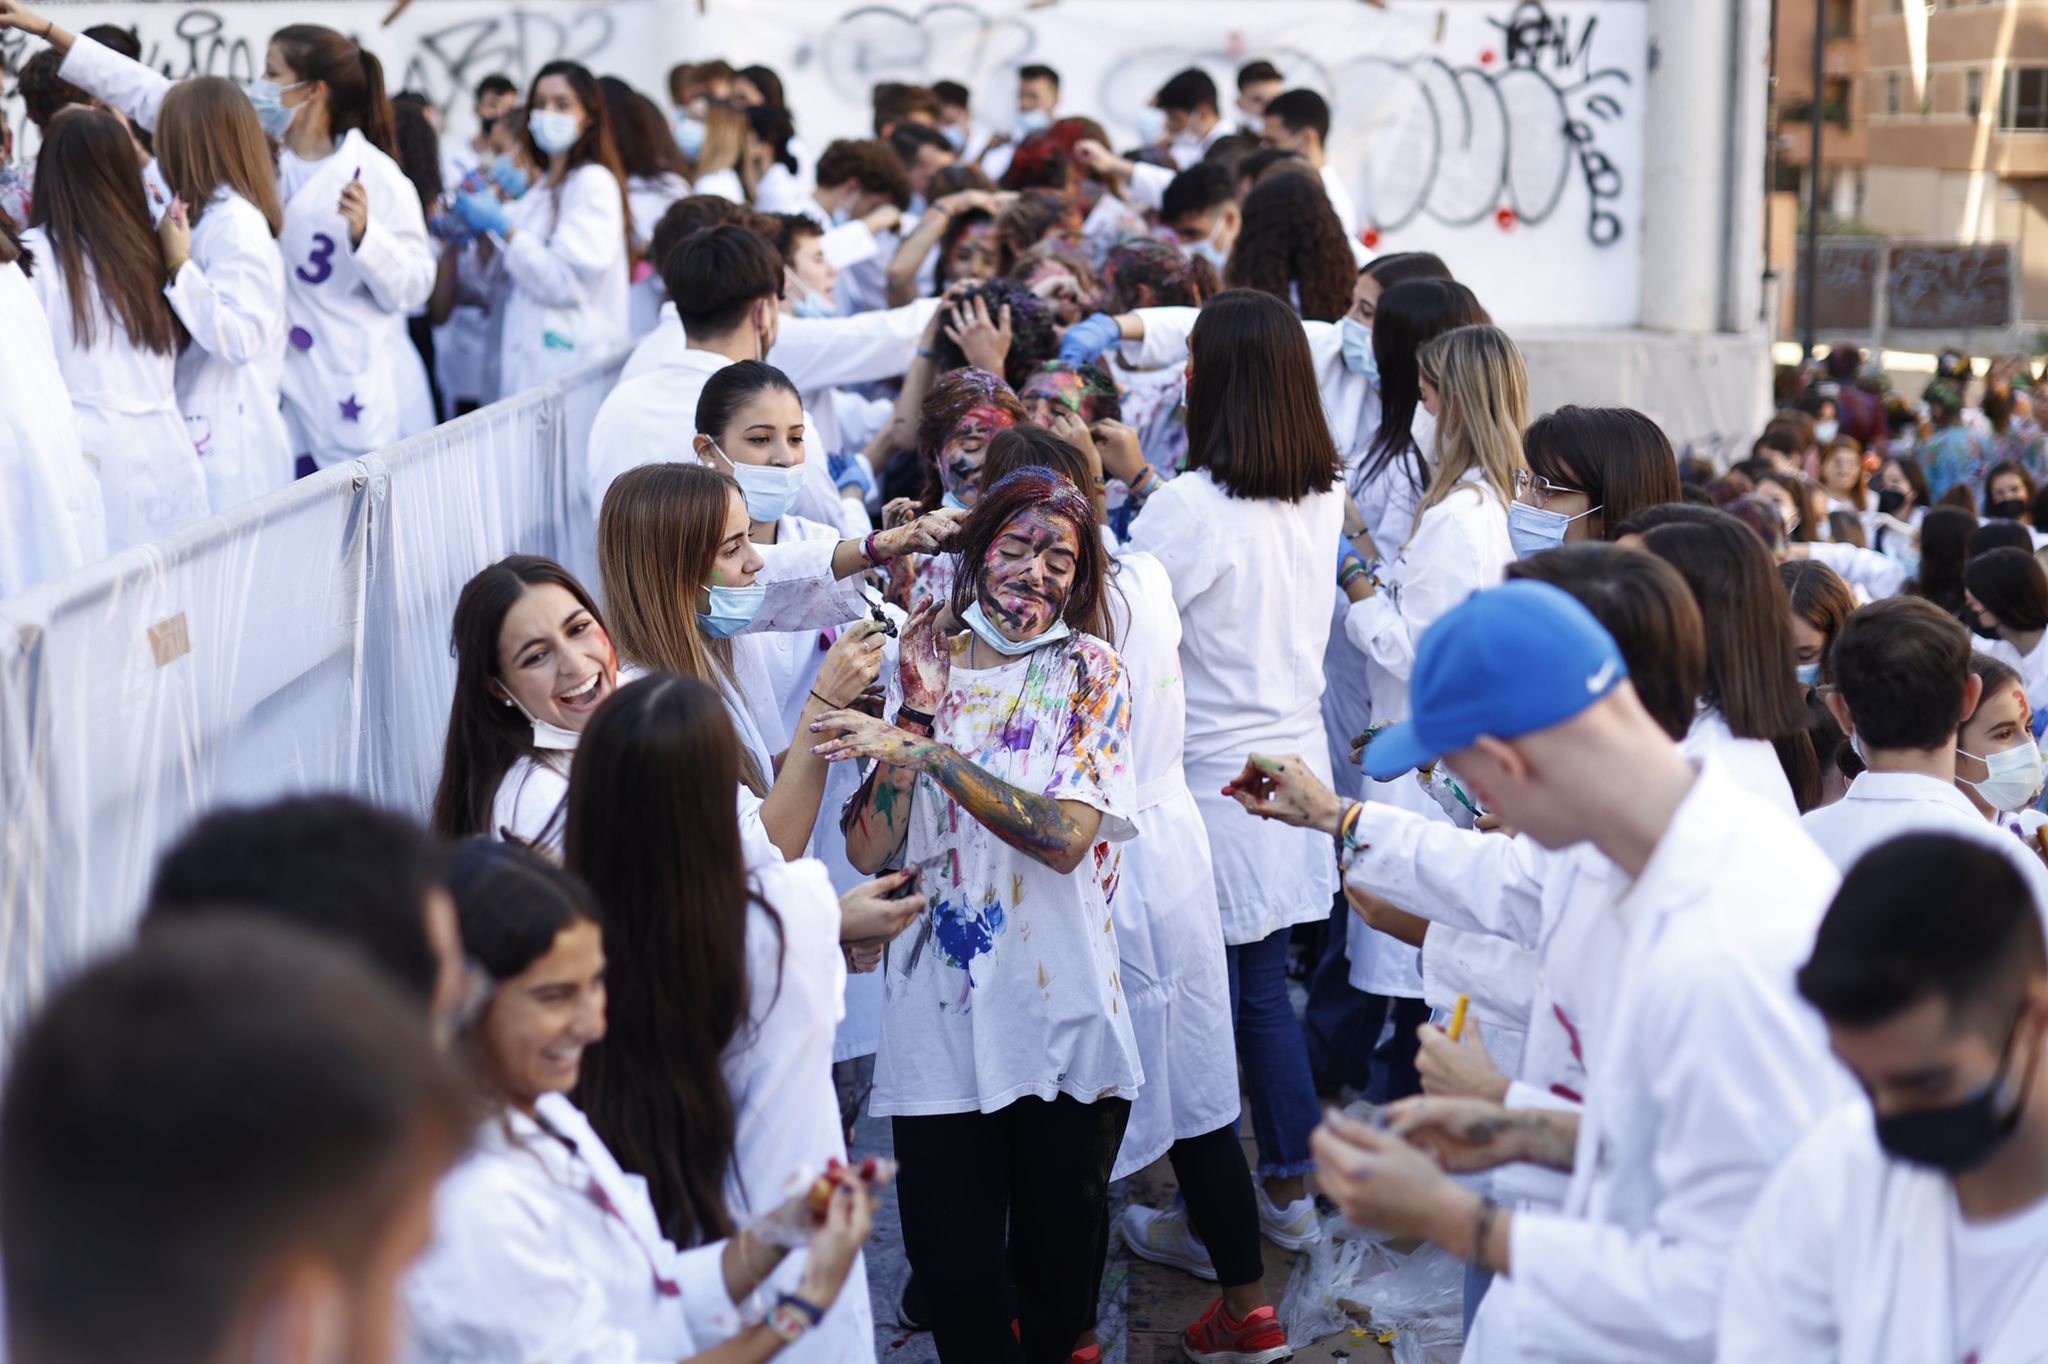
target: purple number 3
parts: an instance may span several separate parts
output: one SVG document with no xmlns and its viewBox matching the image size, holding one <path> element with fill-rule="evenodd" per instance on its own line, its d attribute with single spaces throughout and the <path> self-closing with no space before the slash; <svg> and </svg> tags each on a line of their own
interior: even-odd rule
<svg viewBox="0 0 2048 1364">
<path fill-rule="evenodd" d="M 325 233 L 318 233 L 314 235 L 315 248 L 308 257 L 307 264 L 296 268 L 297 277 L 306 283 L 316 285 L 325 282 L 333 273 L 332 258 L 336 249 L 336 241 Z"/>
</svg>

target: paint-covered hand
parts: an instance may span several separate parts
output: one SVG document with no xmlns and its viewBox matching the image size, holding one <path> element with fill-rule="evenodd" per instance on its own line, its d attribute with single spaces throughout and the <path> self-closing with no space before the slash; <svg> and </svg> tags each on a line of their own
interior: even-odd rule
<svg viewBox="0 0 2048 1364">
<path fill-rule="evenodd" d="M 876 949 L 899 934 L 925 910 L 927 899 L 914 888 L 920 869 L 915 866 L 866 881 L 845 892 L 840 898 L 842 914 L 841 939 L 843 943 L 858 944 Z"/>
<path fill-rule="evenodd" d="M 968 303 L 954 307 L 944 333 L 961 351 L 970 365 L 999 376 L 1003 374 L 1013 340 L 1011 310 L 1006 302 L 992 318 L 985 298 L 977 296 Z"/>
<path fill-rule="evenodd" d="M 847 627 L 827 653 L 812 690 L 835 710 L 849 706 L 879 678 L 886 635 L 884 624 L 869 620 Z"/>
<path fill-rule="evenodd" d="M 1115 154 L 1106 144 L 1094 139 L 1084 139 L 1075 144 L 1074 157 L 1081 165 L 1111 179 L 1127 179 L 1132 171 L 1133 163 Z"/>
<path fill-rule="evenodd" d="M 1235 799 L 1248 813 L 1299 827 L 1317 829 L 1336 836 L 1346 803 L 1329 789 L 1300 756 L 1273 756 L 1251 753 L 1239 775 L 1223 788 L 1222 793 Z"/>
<path fill-rule="evenodd" d="M 1433 1096 L 1475 1098 L 1497 1103 L 1504 1101 L 1509 1087 L 1508 1078 L 1495 1067 L 1485 1049 L 1479 1020 L 1475 1013 L 1466 1019 L 1462 1037 L 1454 1042 L 1445 1030 L 1433 1023 L 1424 1023 L 1418 1030 L 1420 1042 L 1416 1065 L 1425 1094 Z"/>
<path fill-rule="evenodd" d="M 1117 318 L 1109 314 L 1097 312 L 1068 328 L 1061 340 L 1058 358 L 1063 362 L 1073 363 L 1091 362 L 1122 341 L 1122 328 Z"/>
<path fill-rule="evenodd" d="M 1422 1097 L 1402 1100 L 1385 1109 L 1389 1130 L 1434 1161 L 1441 1169 L 1454 1173 L 1478 1172 L 1523 1159 L 1527 1155 L 1524 1126 L 1515 1113 L 1494 1102 L 1468 1097 Z"/>
<path fill-rule="evenodd" d="M 903 694 L 903 704 L 911 709 L 929 714 L 936 711 L 950 684 L 950 645 L 942 628 L 944 609 L 939 603 L 929 603 L 913 614 L 901 633 L 899 643 L 899 679 Z"/>
<path fill-rule="evenodd" d="M 831 763 L 853 759 L 873 759 L 890 766 L 915 767 L 938 746 L 928 739 L 919 737 L 886 722 L 854 711 L 838 710 L 823 714 L 809 726 L 810 732 L 820 740 L 810 751 Z"/>
<path fill-rule="evenodd" d="M 907 554 L 935 554 L 949 548 L 957 534 L 959 523 L 967 514 L 955 508 L 941 507 L 883 532 L 877 536 L 877 548 L 883 551 L 885 561 L 893 560 Z"/>
<path fill-rule="evenodd" d="M 1102 458 L 1090 429 L 1076 413 L 1062 409 L 1052 415 L 1051 432 L 1072 446 L 1086 459 L 1093 477 L 1099 484 L 1105 477 Z M 1084 495 L 1091 490 L 1083 488 Z"/>
<path fill-rule="evenodd" d="M 337 211 L 347 224 L 351 247 L 360 247 L 367 228 L 369 213 L 369 202 L 366 191 L 359 179 L 352 181 L 344 187 L 337 204 Z"/>
<path fill-rule="evenodd" d="M 1455 1215 L 1462 1207 L 1470 1216 L 1478 1198 L 1457 1185 L 1422 1151 L 1391 1131 L 1378 1129 L 1369 1123 L 1331 1110 L 1312 1134 L 1310 1144 L 1321 1192 L 1331 1198 L 1352 1224 L 1397 1235 L 1434 1239 L 1451 1230 Z"/>
<path fill-rule="evenodd" d="M 478 232 L 490 232 L 502 236 L 510 226 L 509 216 L 496 198 L 489 193 L 464 191 L 458 194 L 455 203 L 455 213 L 468 226 Z"/>
<path fill-rule="evenodd" d="M 1138 431 L 1118 419 L 1105 418 L 1094 422 L 1089 429 L 1100 455 L 1103 471 L 1109 477 L 1119 479 L 1128 485 L 1136 481 L 1146 466 Z"/>
</svg>

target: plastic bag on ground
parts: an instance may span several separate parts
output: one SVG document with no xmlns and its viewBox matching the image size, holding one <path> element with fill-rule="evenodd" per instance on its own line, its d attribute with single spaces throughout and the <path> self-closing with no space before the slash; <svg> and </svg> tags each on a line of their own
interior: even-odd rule
<svg viewBox="0 0 2048 1364">
<path fill-rule="evenodd" d="M 1395 1364 L 1457 1364 L 1462 1350 L 1465 1265 L 1438 1247 L 1426 1244 L 1407 1256 L 1389 1254 L 1393 1267 L 1355 1287 L 1348 1296 L 1369 1310 L 1374 1334 L 1396 1333 L 1391 1343 Z"/>
<path fill-rule="evenodd" d="M 1365 1282 L 1394 1268 L 1400 1259 L 1385 1248 L 1382 1235 L 1351 1226 L 1341 1214 L 1331 1213 L 1322 1219 L 1322 1237 L 1297 1260 L 1278 1312 L 1290 1349 L 1301 1350 L 1330 1334 L 1363 1326 L 1364 1312 L 1359 1305 L 1358 1290 Z"/>
</svg>

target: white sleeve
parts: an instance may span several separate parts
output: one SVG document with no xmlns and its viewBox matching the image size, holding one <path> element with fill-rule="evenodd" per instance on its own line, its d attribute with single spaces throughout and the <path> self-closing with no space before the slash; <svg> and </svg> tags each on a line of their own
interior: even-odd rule
<svg viewBox="0 0 2048 1364">
<path fill-rule="evenodd" d="M 1209 530 L 1169 483 L 1149 499 L 1130 525 L 1126 548 L 1131 553 L 1149 553 L 1161 563 L 1171 583 L 1175 606 L 1184 612 L 1188 604 L 1215 582 L 1224 557 L 1211 551 Z"/>
<path fill-rule="evenodd" d="M 1870 599 L 1876 600 L 1896 595 L 1903 589 L 1908 577 L 1905 566 L 1887 555 L 1847 543 L 1813 542 L 1808 545 L 1808 557 L 1829 567 L 1852 587 L 1860 587 Z"/>
<path fill-rule="evenodd" d="M 416 189 L 391 159 L 371 149 L 362 166 L 362 182 L 369 197 L 368 221 L 361 243 L 352 248 L 352 258 L 375 302 L 390 313 L 410 314 L 424 306 L 431 295 L 439 264 L 426 232 L 424 215 Z"/>
<path fill-rule="evenodd" d="M 1448 1007 L 1460 996 L 1466 996 L 1488 1028 L 1502 1027 L 1523 1033 L 1528 1029 L 1535 990 L 1536 963 L 1532 951 L 1498 937 L 1478 934 L 1441 924 L 1431 924 L 1420 950 L 1425 999 L 1435 1007 Z M 1504 1071 L 1514 1069 L 1488 1048 L 1496 1067 Z"/>
<path fill-rule="evenodd" d="M 1841 1152 L 1832 1143 L 1819 1148 L 1827 1163 L 1817 1169 L 1806 1153 L 1817 1149 L 1810 1140 L 1780 1166 L 1752 1207 L 1733 1249 L 1720 1311 L 1716 1358 L 1726 1364 L 1743 1364 L 1762 1359 L 1834 1360 L 1840 1345 L 1831 1286 L 1839 1242 L 1839 1209 L 1827 1209 L 1825 1192 L 1837 1183 Z"/>
<path fill-rule="evenodd" d="M 564 185 L 560 215 L 550 233 L 527 229 L 515 231 L 502 256 L 508 273 L 516 285 L 544 305 L 560 308 L 576 307 L 593 296 L 607 270 L 625 272 L 625 218 L 617 181 L 601 167 L 584 167 Z"/>
<path fill-rule="evenodd" d="M 848 317 L 815 319 L 783 317 L 768 361 L 783 370 L 800 392 L 901 377 L 917 356 L 918 341 L 938 309 L 941 300 L 929 297 L 897 308 L 871 310 Z"/>
<path fill-rule="evenodd" d="M 1426 628 L 1478 590 L 1489 585 L 1487 559 L 1468 532 L 1467 509 L 1450 507 L 1447 499 L 1426 513 L 1402 553 L 1412 570 L 1401 579 L 1397 605 L 1391 592 L 1383 591 L 1347 607 L 1343 626 L 1351 643 L 1395 677 L 1406 680 L 1412 676 L 1417 645 Z M 1461 488 L 1449 496 L 1461 499 L 1467 495 Z M 1474 490 L 1472 495 L 1483 499 L 1489 495 Z"/>
<path fill-rule="evenodd" d="M 164 291 L 197 346 L 218 359 L 237 366 L 282 350 L 285 327 L 282 269 L 277 248 L 272 240 L 241 240 L 235 225 L 227 226 L 220 237 L 195 235 L 193 256 Z M 214 205 L 213 213 L 225 213 L 223 205 Z"/>
<path fill-rule="evenodd" d="M 1713 1348 L 1734 1240 L 1771 1172 L 1840 1092 L 1825 1072 L 1832 1063 L 1801 1034 L 1789 1002 L 1768 993 L 1747 963 L 1695 956 L 1680 970 L 1658 971 L 1641 1018 L 1643 1054 L 1661 1059 L 1648 1075 L 1646 1099 L 1660 1114 L 1653 1176 L 1660 1195 L 1643 1230 L 1549 1214 L 1518 1213 L 1511 1226 L 1511 1261 L 1526 1346 L 1534 1355 L 1603 1364 L 1657 1358 L 1707 1358 Z M 1774 1350 L 1772 1358 L 1811 1358 Z"/>
<path fill-rule="evenodd" d="M 1463 932 L 1492 935 L 1531 950 L 1540 943 L 1543 924 L 1542 890 L 1547 875 L 1565 874 L 1565 867 L 1528 838 L 1462 829 L 1413 811 L 1368 800 L 1361 815 L 1355 836 L 1367 846 L 1353 857 L 1344 875 L 1347 882 L 1389 901 L 1398 908 Z"/>
<path fill-rule="evenodd" d="M 148 130 L 155 128 L 161 104 L 173 82 L 154 69 L 111 50 L 90 37 L 78 36 L 58 68 L 58 76 L 91 94 Z"/>
<path fill-rule="evenodd" d="M 1199 312 L 1199 308 L 1180 306 L 1158 306 L 1137 309 L 1135 314 L 1143 324 L 1144 334 L 1139 340 L 1122 342 L 1120 357 L 1126 367 L 1141 370 L 1157 369 L 1186 362 L 1189 352 L 1189 337 Z"/>
<path fill-rule="evenodd" d="M 1134 162 L 1129 183 L 1130 202 L 1141 209 L 1157 212 L 1162 206 L 1165 192 L 1179 171 L 1144 162 Z"/>
</svg>

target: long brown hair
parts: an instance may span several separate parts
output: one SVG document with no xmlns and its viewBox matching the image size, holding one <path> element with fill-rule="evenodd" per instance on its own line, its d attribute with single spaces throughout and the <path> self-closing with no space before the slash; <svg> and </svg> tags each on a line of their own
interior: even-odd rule
<svg viewBox="0 0 2048 1364">
<path fill-rule="evenodd" d="M 665 1234 L 680 1245 L 699 1244 L 732 1234 L 723 1185 L 735 1152 L 737 1112 L 721 1063 L 750 1017 L 747 941 L 749 905 L 760 904 L 782 936 L 781 921 L 749 884 L 733 796 L 742 751 L 718 693 L 700 681 L 661 673 L 632 683 L 601 704 L 584 733 L 570 782 L 565 862 L 593 891 L 600 906 L 608 973 L 609 1036 L 586 1055 L 575 1099 L 624 1169 L 643 1175 Z"/>
<path fill-rule="evenodd" d="M 166 182 L 190 209 L 190 221 L 196 225 L 221 187 L 232 191 L 263 213 L 274 239 L 281 231 L 283 217 L 271 145 L 245 92 L 233 82 L 222 77 L 200 76 L 173 83 L 164 96 L 155 131 L 157 158 Z"/>
<path fill-rule="evenodd" d="M 598 555 L 603 593 L 611 612 L 613 641 L 623 657 L 649 671 L 672 672 L 729 691 L 734 687 L 731 640 L 710 636 L 699 627 L 697 603 L 708 587 L 732 497 L 744 495 L 734 478 L 697 464 L 658 463 L 639 466 L 616 478 L 603 499 L 598 530 Z M 743 749 L 740 758 L 741 777 L 756 794 L 766 794 L 768 782 L 752 755 Z"/>
<path fill-rule="evenodd" d="M 1316 384 L 1313 363 L 1299 319 L 1283 302 L 1254 289 L 1227 289 L 1203 304 L 1190 334 L 1191 375 L 1187 387 L 1187 470 L 1204 469 L 1232 497 L 1294 501 L 1335 486 L 1341 467 Z"/>
<path fill-rule="evenodd" d="M 581 134 L 565 155 L 561 179 L 549 177 L 553 221 L 559 223 L 561 188 L 570 173 L 586 165 L 597 165 L 611 173 L 618 190 L 624 223 L 625 243 L 624 269 L 630 274 L 635 256 L 635 238 L 625 172 L 613 132 L 611 107 L 597 78 L 583 65 L 569 61 L 551 61 L 538 70 L 530 86 L 526 103 L 528 111 L 534 110 L 539 82 L 551 76 L 565 79 L 586 115 Z M 530 116 L 524 134 L 527 153 L 539 167 L 552 168 L 552 158 L 535 140 Z"/>
<path fill-rule="evenodd" d="M 603 630 L 604 617 L 581 583 L 554 561 L 536 556 L 512 555 L 483 569 L 462 588 L 453 616 L 451 649 L 458 666 L 444 749 L 442 773 L 432 807 L 431 828 L 444 841 L 497 832 L 488 827 L 497 790 L 504 777 L 521 757 L 540 761 L 544 754 L 533 744 L 531 722 L 517 708 L 505 706 L 490 695 L 490 682 L 500 680 L 500 640 L 505 617 L 530 588 L 548 583 L 569 592 Z"/>
<path fill-rule="evenodd" d="M 271 37 L 292 73 L 304 81 L 320 81 L 328 87 L 327 103 L 330 133 L 338 141 L 347 130 L 358 130 L 374 147 L 396 160 L 397 150 L 394 115 L 387 96 L 381 64 L 375 54 L 333 29 L 318 25 L 296 24 L 278 29 Z"/>
<path fill-rule="evenodd" d="M 183 334 L 165 293 L 164 263 L 143 190 L 139 157 L 125 124 L 111 112 L 79 107 L 63 110 L 46 124 L 39 157 L 30 226 L 42 228 L 62 275 L 69 301 L 73 333 L 86 345 L 95 344 L 100 300 L 134 346 L 158 355 L 176 354 Z"/>
<path fill-rule="evenodd" d="M 1071 628 L 1108 641 L 1114 633 L 1105 593 L 1112 569 L 1087 500 L 1071 481 L 1045 466 L 1028 466 L 1005 475 L 985 489 L 968 515 L 960 523 L 954 545 L 959 565 L 948 604 L 958 618 L 975 602 L 984 580 L 983 564 L 1003 529 L 1027 510 L 1037 510 L 1070 524 L 1078 540 L 1073 585 L 1060 616 Z"/>
<path fill-rule="evenodd" d="M 1225 265 L 1224 282 L 1227 287 L 1258 289 L 1293 307 L 1292 299 L 1297 298 L 1300 318 L 1336 322 L 1350 310 L 1357 269 L 1346 235 L 1315 172 L 1296 173 L 1283 170 L 1258 183 L 1244 199 L 1240 233 Z"/>
</svg>

